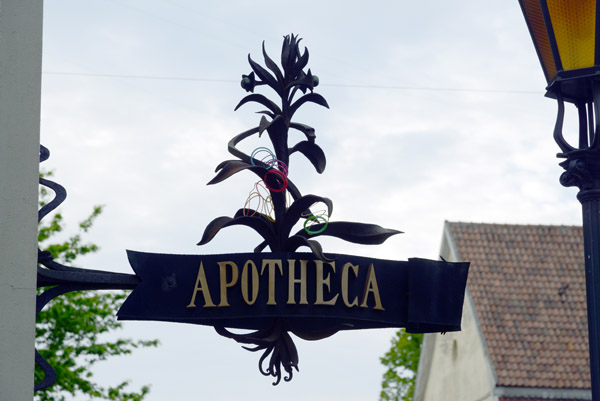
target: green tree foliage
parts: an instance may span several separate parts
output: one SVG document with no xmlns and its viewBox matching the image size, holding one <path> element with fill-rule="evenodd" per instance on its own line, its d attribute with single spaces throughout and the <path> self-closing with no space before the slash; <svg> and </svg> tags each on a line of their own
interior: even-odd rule
<svg viewBox="0 0 600 401">
<path fill-rule="evenodd" d="M 380 360 L 387 369 L 383 376 L 382 385 L 380 396 L 380 401 L 411 401 L 413 396 L 414 388 L 420 353 L 420 348 L 423 338 L 423 334 L 407 333 L 404 329 L 400 329 L 393 338 L 391 348 Z"/>
<path fill-rule="evenodd" d="M 126 338 L 109 341 L 104 334 L 121 328 L 121 324 L 116 319 L 116 312 L 126 297 L 126 293 L 122 291 L 105 292 L 93 291 L 66 293 L 53 300 L 37 317 L 36 332 L 36 347 L 44 359 L 48 361 L 57 373 L 57 382 L 48 389 L 36 392 L 35 401 L 65 401 L 68 394 L 74 396 L 85 395 L 86 399 L 100 399 L 124 401 L 141 401 L 149 391 L 149 386 L 143 386 L 139 391 L 126 392 L 128 382 L 124 381 L 113 387 L 104 387 L 94 382 L 91 369 L 94 364 L 113 356 L 128 354 L 136 348 L 158 345 L 157 340 L 147 341 Z M 40 249 L 50 251 L 55 260 L 66 265 L 71 264 L 79 256 L 98 251 L 98 245 L 83 242 L 82 237 L 92 226 L 95 220 L 102 212 L 102 206 L 95 206 L 88 218 L 80 222 L 77 233 L 63 241 L 53 242 L 53 237 L 63 230 L 63 216 L 59 213 L 53 214 L 49 222 L 42 221 L 39 226 L 38 241 Z M 51 199 L 48 191 L 43 186 L 40 190 L 40 208 Z M 35 376 L 36 382 L 40 382 L 44 376 L 42 369 L 36 365 Z"/>
</svg>

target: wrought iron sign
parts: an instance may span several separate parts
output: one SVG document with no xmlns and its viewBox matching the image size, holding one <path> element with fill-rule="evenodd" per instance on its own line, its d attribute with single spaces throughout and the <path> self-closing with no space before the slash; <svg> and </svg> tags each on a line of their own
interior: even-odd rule
<svg viewBox="0 0 600 401">
<path fill-rule="evenodd" d="M 198 245 L 208 244 L 223 228 L 238 225 L 250 227 L 263 238 L 253 252 L 216 255 L 181 255 L 157 254 L 128 251 L 128 258 L 136 275 L 130 275 L 71 268 L 59 264 L 40 251 L 38 273 L 38 287 L 54 286 L 38 297 L 38 312 L 50 299 L 69 291 L 95 289 L 134 289 L 116 315 L 122 320 L 150 320 L 192 323 L 213 326 L 219 334 L 243 344 L 249 351 L 262 351 L 258 368 L 263 375 L 275 377 L 274 385 L 292 379 L 294 370 L 298 370 L 298 354 L 290 333 L 304 340 L 318 340 L 344 330 L 392 327 L 404 327 L 411 332 L 442 332 L 459 330 L 469 263 L 453 263 L 415 258 L 404 261 L 393 261 L 324 252 L 316 237 L 329 236 L 360 244 L 380 244 L 399 231 L 371 224 L 330 220 L 334 206 L 330 199 L 312 194 L 303 195 L 291 180 L 294 170 L 290 164 L 290 156 L 298 153 L 308 159 L 318 173 L 322 173 L 326 165 L 325 153 L 317 144 L 314 128 L 291 120 L 299 108 L 309 101 L 328 108 L 326 100 L 314 90 L 320 81 L 307 67 L 309 53 L 300 51 L 298 37 L 292 34 L 284 38 L 281 56 L 281 69 L 262 48 L 266 68 L 248 57 L 252 72 L 242 76 L 241 87 L 251 93 L 242 99 L 235 110 L 248 103 L 257 103 L 266 107 L 257 126 L 232 138 L 228 145 L 229 152 L 237 159 L 223 161 L 216 169 L 216 175 L 208 184 L 216 184 L 242 171 L 249 171 L 257 177 L 248 186 L 250 194 L 234 215 L 218 217 L 208 224 Z M 265 132 L 270 144 L 246 153 L 238 148 L 241 141 L 254 135 L 262 137 Z M 40 219 L 65 199 L 64 189 L 51 181 L 40 179 L 40 183 L 54 189 L 57 198 L 40 211 Z M 46 379 L 35 388 L 45 388 L 53 382 L 53 369 L 36 353 L 36 361 L 44 367 Z M 260 86 L 268 86 L 279 98 L 277 102 L 253 91 Z M 289 145 L 289 129 L 300 131 L 307 139 Z M 245 334 L 232 333 L 230 328 L 252 330 Z M 296 252 L 301 247 L 309 248 L 310 253 Z M 42 147 L 42 161 L 47 157 L 47 151 Z"/>
</svg>

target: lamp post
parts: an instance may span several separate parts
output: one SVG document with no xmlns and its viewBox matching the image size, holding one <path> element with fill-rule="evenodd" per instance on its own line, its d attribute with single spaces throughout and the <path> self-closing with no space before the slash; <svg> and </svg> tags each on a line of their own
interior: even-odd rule
<svg viewBox="0 0 600 401">
<path fill-rule="evenodd" d="M 558 112 L 553 137 L 562 151 L 556 156 L 564 160 L 560 164 L 565 170 L 560 177 L 560 182 L 564 187 L 577 186 L 580 190 L 577 196 L 582 205 L 589 340 L 592 396 L 593 401 L 600 401 L 600 312 L 599 308 L 600 296 L 600 39 L 600 9 L 595 0 L 519 0 L 525 18 L 548 84 L 546 96 L 558 100 Z M 566 142 L 562 132 L 565 106 L 565 102 L 574 104 L 579 113 L 579 138 L 577 147 Z"/>
</svg>

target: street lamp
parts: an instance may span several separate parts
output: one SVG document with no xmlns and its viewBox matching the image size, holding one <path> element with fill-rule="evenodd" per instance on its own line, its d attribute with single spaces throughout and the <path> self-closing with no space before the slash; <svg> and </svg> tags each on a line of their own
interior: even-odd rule
<svg viewBox="0 0 600 401">
<path fill-rule="evenodd" d="M 525 18 L 548 84 L 546 96 L 557 99 L 558 111 L 553 137 L 562 151 L 556 156 L 564 160 L 560 164 L 565 170 L 560 177 L 560 182 L 564 187 L 577 186 L 580 190 L 577 197 L 582 204 L 589 339 L 592 397 L 594 401 L 600 400 L 600 312 L 599 308 L 600 296 L 600 43 L 598 39 L 600 28 L 600 9 L 595 0 L 519 0 Z M 576 148 L 566 141 L 562 132 L 564 117 L 565 101 L 575 105 L 579 115 L 579 139 Z"/>
</svg>

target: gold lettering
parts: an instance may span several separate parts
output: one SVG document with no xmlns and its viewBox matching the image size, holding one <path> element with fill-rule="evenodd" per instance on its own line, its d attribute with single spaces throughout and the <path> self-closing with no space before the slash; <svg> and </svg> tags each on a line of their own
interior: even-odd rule
<svg viewBox="0 0 600 401">
<path fill-rule="evenodd" d="M 300 284 L 300 304 L 308 305 L 307 298 L 307 280 L 306 276 L 307 272 L 307 260 L 300 260 L 300 277 L 298 280 L 295 276 L 295 259 L 289 259 L 288 261 L 289 271 L 288 269 L 289 278 L 288 295 L 288 299 L 287 304 L 296 304 L 295 299 L 295 285 Z"/>
<path fill-rule="evenodd" d="M 358 306 L 358 297 L 354 297 L 353 302 L 349 302 L 348 297 L 348 272 L 351 267 L 355 277 L 359 276 L 358 275 L 359 265 L 352 265 L 351 263 L 347 263 L 342 267 L 341 280 L 341 293 L 343 302 L 347 307 L 351 307 Z"/>
<path fill-rule="evenodd" d="M 266 266 L 268 266 L 268 298 L 267 305 L 276 305 L 275 296 L 275 267 L 278 267 L 280 274 L 283 275 L 282 261 L 278 259 L 263 259 L 261 271 L 261 275 L 263 274 Z"/>
<path fill-rule="evenodd" d="M 218 262 L 219 267 L 220 271 L 220 300 L 219 307 L 223 307 L 230 306 L 227 299 L 227 289 L 235 285 L 238 279 L 238 267 L 234 262 L 230 261 L 225 261 L 223 262 Z M 227 282 L 227 266 L 231 267 L 232 274 L 231 277 L 231 281 Z"/>
<path fill-rule="evenodd" d="M 252 260 L 247 260 L 243 268 L 241 275 L 241 289 L 243 298 L 245 302 L 249 305 L 253 305 L 257 299 L 259 288 L 259 277 L 257 268 L 255 264 Z M 248 294 L 249 290 L 248 273 L 248 269 L 249 265 L 251 267 L 252 277 L 252 298 L 249 298 Z"/>
<path fill-rule="evenodd" d="M 323 261 L 319 260 L 315 260 L 316 268 L 316 298 L 315 305 L 335 305 L 339 294 L 336 294 L 332 299 L 325 301 L 323 292 L 325 286 L 329 292 L 330 288 L 330 274 L 327 274 L 327 277 L 324 277 Z M 335 273 L 335 262 L 328 262 L 332 269 L 333 273 Z"/>
<path fill-rule="evenodd" d="M 185 307 L 190 308 L 196 308 L 195 302 L 196 296 L 199 291 L 200 291 L 204 297 L 204 307 L 214 307 L 216 306 L 212 301 L 208 286 L 204 268 L 201 261 L 199 268 L 196 281 L 195 286 L 190 303 Z"/>
<path fill-rule="evenodd" d="M 369 269 L 367 275 L 367 279 L 363 295 L 363 300 L 359 307 L 368 308 L 367 302 L 369 293 L 372 293 L 374 297 L 375 303 L 374 309 L 381 310 L 385 310 L 382 305 L 377 282 L 376 278 L 373 264 L 370 264 Z"/>
</svg>

